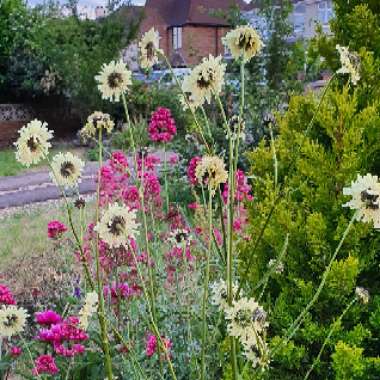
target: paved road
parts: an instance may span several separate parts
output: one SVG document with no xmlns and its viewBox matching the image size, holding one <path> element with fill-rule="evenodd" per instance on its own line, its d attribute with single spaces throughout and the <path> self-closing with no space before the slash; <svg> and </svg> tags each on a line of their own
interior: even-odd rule
<svg viewBox="0 0 380 380">
<path fill-rule="evenodd" d="M 55 199 L 59 199 L 61 195 L 56 186 L 51 181 L 48 171 L 41 171 L 20 175 L 0 178 L 0 209 L 23 206 L 23 205 Z M 87 163 L 82 177 L 82 181 L 79 188 L 80 194 L 84 195 L 95 192 L 96 188 L 97 163 Z"/>
<path fill-rule="evenodd" d="M 51 181 L 48 170 L 33 172 L 16 176 L 4 177 L 0 177 L 0 209 L 3 209 L 22 206 L 29 204 L 57 199 L 62 196 L 56 186 Z M 79 189 L 80 195 L 90 194 L 96 191 L 96 181 L 98 164 L 95 162 L 87 162 Z M 162 164 L 164 161 L 164 153 L 161 151 L 157 151 L 153 154 L 159 157 Z M 133 167 L 132 157 L 128 158 L 130 168 Z M 169 158 L 172 153 L 168 151 L 167 158 Z"/>
</svg>

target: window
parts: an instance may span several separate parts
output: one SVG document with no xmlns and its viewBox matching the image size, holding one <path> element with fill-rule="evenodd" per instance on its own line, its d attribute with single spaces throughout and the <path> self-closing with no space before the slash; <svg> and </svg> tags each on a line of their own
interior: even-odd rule
<svg viewBox="0 0 380 380">
<path fill-rule="evenodd" d="M 173 30 L 173 49 L 176 50 L 182 48 L 182 27 L 174 27 Z"/>
<path fill-rule="evenodd" d="M 294 9 L 294 14 L 293 18 L 294 24 L 294 32 L 296 33 L 300 33 L 304 32 L 305 24 L 305 19 L 306 9 L 305 5 L 296 5 Z"/>
<path fill-rule="evenodd" d="M 331 0 L 324 0 L 318 3 L 318 15 L 319 21 L 323 24 L 328 24 L 329 20 L 333 17 L 333 13 L 332 4 Z"/>
</svg>

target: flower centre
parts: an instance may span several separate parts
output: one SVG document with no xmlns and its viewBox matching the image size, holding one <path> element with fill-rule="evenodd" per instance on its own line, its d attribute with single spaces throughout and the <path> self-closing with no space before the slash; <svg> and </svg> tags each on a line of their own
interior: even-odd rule
<svg viewBox="0 0 380 380">
<path fill-rule="evenodd" d="M 17 321 L 18 320 L 17 315 L 13 314 L 12 315 L 8 315 L 6 318 L 6 320 L 2 323 L 7 327 L 11 327 L 15 325 Z"/>
<path fill-rule="evenodd" d="M 125 222 L 124 218 L 121 216 L 115 216 L 110 222 L 108 227 L 111 234 L 112 233 L 114 235 L 119 236 L 124 232 Z"/>
<path fill-rule="evenodd" d="M 205 73 L 201 73 L 197 81 L 197 85 L 202 89 L 205 89 L 210 88 L 214 80 L 214 73 L 210 68 L 210 71 L 209 69 L 205 75 Z"/>
<path fill-rule="evenodd" d="M 31 136 L 27 141 L 27 145 L 31 152 L 36 152 L 38 148 L 39 144 L 39 139 L 37 137 L 33 136 Z"/>
<path fill-rule="evenodd" d="M 180 243 L 186 240 L 187 236 L 188 235 L 184 232 L 180 232 L 175 235 L 176 242 L 179 243 Z"/>
<path fill-rule="evenodd" d="M 235 322 L 239 323 L 239 325 L 245 328 L 250 326 L 252 321 L 252 313 L 248 310 L 239 310 L 236 314 L 235 319 L 234 317 Z"/>
<path fill-rule="evenodd" d="M 154 57 L 154 44 L 151 42 L 149 42 L 146 46 L 146 52 L 147 58 L 148 60 L 152 60 Z"/>
<path fill-rule="evenodd" d="M 380 194 L 374 191 L 370 188 L 361 192 L 361 201 L 365 203 L 365 206 L 367 209 L 378 210 L 380 205 L 379 204 L 379 198 Z"/>
<path fill-rule="evenodd" d="M 67 178 L 71 176 L 75 172 L 75 168 L 73 163 L 68 161 L 66 161 L 62 163 L 61 167 L 60 172 L 62 176 L 62 177 Z"/>
<path fill-rule="evenodd" d="M 109 74 L 108 79 L 108 84 L 111 89 L 115 89 L 119 87 L 122 84 L 123 80 L 121 73 L 116 72 L 112 72 L 114 73 Z"/>
<path fill-rule="evenodd" d="M 239 42 L 238 44 L 240 49 L 247 50 L 248 50 L 254 46 L 254 39 L 250 36 L 248 36 L 244 34 L 242 34 L 239 38 Z"/>
</svg>

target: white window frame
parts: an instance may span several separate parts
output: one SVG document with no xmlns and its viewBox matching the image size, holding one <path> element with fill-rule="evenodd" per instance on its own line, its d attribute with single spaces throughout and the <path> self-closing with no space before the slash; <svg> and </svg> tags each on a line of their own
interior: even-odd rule
<svg viewBox="0 0 380 380">
<path fill-rule="evenodd" d="M 306 5 L 302 4 L 303 3 L 299 3 L 294 6 L 293 20 L 294 28 L 294 32 L 298 34 L 299 33 L 303 33 L 305 29 L 306 17 Z M 299 9 L 303 9 L 303 11 L 297 11 L 297 7 Z"/>
<path fill-rule="evenodd" d="M 176 50 L 181 49 L 182 47 L 182 27 L 173 27 L 172 33 L 172 37 L 173 49 Z"/>
<path fill-rule="evenodd" d="M 334 15 L 332 4 L 332 0 L 323 0 L 318 3 L 318 18 L 321 23 L 325 25 L 329 23 L 330 20 Z"/>
</svg>

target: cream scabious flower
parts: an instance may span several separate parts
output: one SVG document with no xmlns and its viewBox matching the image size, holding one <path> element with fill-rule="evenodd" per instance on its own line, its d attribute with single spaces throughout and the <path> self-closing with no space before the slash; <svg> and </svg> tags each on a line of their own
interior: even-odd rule
<svg viewBox="0 0 380 380">
<path fill-rule="evenodd" d="M 190 74 L 184 78 L 182 85 L 182 89 L 185 94 L 188 94 L 192 102 L 198 105 L 202 105 L 206 101 L 210 103 L 212 95 L 219 95 L 222 90 L 222 87 L 224 83 L 224 76 L 226 68 L 226 65 L 221 62 L 222 58 L 221 56 L 216 58 L 211 55 L 207 58 L 203 58 L 202 62 L 194 68 Z"/>
<path fill-rule="evenodd" d="M 91 137 L 95 137 L 98 130 L 104 130 L 108 133 L 111 133 L 113 129 L 115 124 L 111 119 L 110 115 L 99 111 L 96 111 L 87 117 L 87 122 L 80 132 L 82 136 L 86 138 Z"/>
<path fill-rule="evenodd" d="M 49 141 L 53 136 L 53 132 L 47 129 L 47 123 L 35 119 L 19 130 L 19 139 L 13 144 L 17 147 L 16 155 L 16 159 L 22 164 L 28 167 L 32 164 L 36 164 L 47 155 L 51 144 Z"/>
<path fill-rule="evenodd" d="M 225 169 L 225 165 L 222 159 L 216 156 L 203 156 L 201 160 L 197 165 L 195 170 L 195 174 L 197 179 L 199 183 L 206 183 L 211 189 L 213 191 L 221 184 L 227 182 L 228 177 L 228 173 Z"/>
<path fill-rule="evenodd" d="M 357 300 L 363 304 L 368 304 L 370 297 L 368 290 L 362 287 L 356 287 L 355 292 L 355 293 Z"/>
<path fill-rule="evenodd" d="M 185 95 L 180 94 L 179 96 L 179 100 L 182 106 L 182 109 L 185 111 L 189 110 L 193 112 L 195 112 L 196 109 L 202 105 L 202 104 L 203 103 L 198 100 L 191 97 L 191 93 L 188 97 L 188 95 L 183 96 Z"/>
<path fill-rule="evenodd" d="M 60 153 L 54 156 L 51 164 L 52 168 L 50 175 L 53 181 L 57 186 L 61 186 L 65 188 L 69 188 L 74 187 L 80 182 L 80 178 L 82 171 L 84 167 L 84 162 L 79 158 L 69 152 L 65 153 L 66 154 Z"/>
<path fill-rule="evenodd" d="M 244 297 L 239 300 L 234 300 L 232 307 L 227 308 L 225 311 L 225 317 L 228 321 L 227 328 L 229 335 L 240 339 L 242 343 L 258 344 L 257 336 L 264 332 L 268 324 L 266 321 L 267 314 L 259 304 L 253 299 L 248 299 Z"/>
<path fill-rule="evenodd" d="M 336 72 L 339 74 L 349 74 L 351 83 L 354 85 L 356 85 L 360 79 L 360 60 L 359 56 L 355 53 L 350 52 L 347 47 L 339 46 L 341 45 L 336 45 L 336 49 L 337 49 L 340 55 L 340 60 L 342 67 Z"/>
<path fill-rule="evenodd" d="M 25 309 L 17 307 L 13 305 L 9 305 L 7 306 L 3 306 L 0 310 L 0 336 L 9 338 L 13 336 L 21 333 L 24 329 L 28 315 Z"/>
<path fill-rule="evenodd" d="M 189 231 L 185 229 L 176 229 L 172 231 L 171 232 L 167 241 L 173 246 L 181 249 L 188 246 L 191 243 L 192 239 Z"/>
<path fill-rule="evenodd" d="M 351 187 L 343 189 L 343 195 L 349 195 L 353 198 L 350 201 L 343 205 L 343 207 L 348 207 L 351 209 L 357 210 L 356 216 L 356 220 L 368 223 L 373 222 L 375 229 L 380 229 L 380 184 L 377 176 L 373 176 L 369 174 L 363 176 L 358 175 L 357 179 L 351 183 Z"/>
<path fill-rule="evenodd" d="M 264 45 L 260 37 L 254 28 L 250 26 L 239 26 L 227 33 L 223 40 L 224 45 L 229 49 L 232 55 L 235 60 L 242 58 L 244 62 L 248 62 L 252 57 L 257 55 L 260 52 Z"/>
<path fill-rule="evenodd" d="M 212 305 L 217 306 L 220 310 L 224 311 L 225 310 L 229 307 L 227 297 L 227 285 L 225 281 L 224 280 L 220 280 L 220 281 L 215 282 L 210 286 L 211 288 L 211 296 L 210 301 Z M 234 283 L 232 286 L 232 290 L 233 300 L 238 290 L 238 286 Z"/>
<path fill-rule="evenodd" d="M 148 69 L 154 66 L 158 62 L 158 58 L 157 53 L 162 51 L 159 48 L 159 33 L 152 28 L 144 34 L 139 44 L 140 54 L 140 66 L 144 69 Z"/>
<path fill-rule="evenodd" d="M 121 246 L 126 246 L 128 243 L 130 238 L 135 238 L 138 234 L 138 229 L 139 225 L 136 221 L 136 210 L 131 210 L 124 206 L 120 206 L 116 203 L 109 206 L 98 223 L 95 228 L 100 238 L 104 241 L 112 248 L 117 248 Z"/>
<path fill-rule="evenodd" d="M 82 329 L 87 330 L 89 322 L 89 318 L 97 311 L 98 301 L 98 294 L 95 292 L 91 292 L 86 294 L 85 303 L 79 313 L 79 324 Z"/>
<path fill-rule="evenodd" d="M 102 98 L 117 102 L 119 101 L 121 96 L 126 92 L 128 88 L 132 83 L 132 75 L 130 71 L 122 61 L 112 61 L 108 64 L 103 64 L 101 71 L 95 78 L 98 83 L 98 88 L 102 95 Z"/>
</svg>

